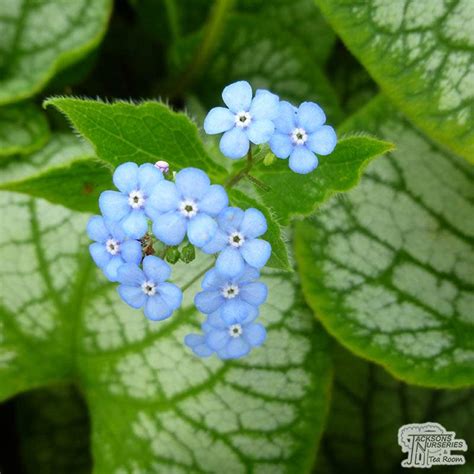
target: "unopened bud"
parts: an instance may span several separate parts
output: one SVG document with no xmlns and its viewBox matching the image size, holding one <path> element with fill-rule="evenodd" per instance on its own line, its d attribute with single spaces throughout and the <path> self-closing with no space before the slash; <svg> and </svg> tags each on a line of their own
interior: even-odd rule
<svg viewBox="0 0 474 474">
<path fill-rule="evenodd" d="M 156 162 L 154 166 L 164 173 L 168 173 L 169 169 L 169 163 L 165 161 L 160 160 Z"/>
<path fill-rule="evenodd" d="M 196 254 L 195 253 L 195 247 L 190 243 L 186 244 L 181 250 L 181 259 L 184 263 L 188 263 L 192 262 L 195 258 Z"/>
<path fill-rule="evenodd" d="M 166 253 L 165 257 L 166 261 L 172 264 L 174 264 L 178 261 L 180 257 L 180 253 L 177 247 L 169 247 Z"/>
</svg>

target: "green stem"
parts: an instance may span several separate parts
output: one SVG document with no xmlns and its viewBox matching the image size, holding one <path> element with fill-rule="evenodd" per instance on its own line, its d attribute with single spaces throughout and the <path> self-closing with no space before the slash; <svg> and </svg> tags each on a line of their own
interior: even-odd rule
<svg viewBox="0 0 474 474">
<path fill-rule="evenodd" d="M 247 161 L 245 167 L 227 180 L 225 187 L 229 189 L 236 185 L 242 178 L 246 177 L 252 168 L 254 163 L 253 157 L 252 154 L 252 148 L 251 145 L 247 154 Z"/>
<path fill-rule="evenodd" d="M 167 14 L 170 31 L 172 38 L 172 42 L 176 42 L 180 35 L 180 29 L 178 13 L 176 6 L 175 0 L 164 0 L 165 8 Z"/>
<path fill-rule="evenodd" d="M 215 262 L 212 263 L 200 272 L 187 283 L 181 287 L 181 289 L 183 293 L 208 271 L 209 270 L 214 267 Z"/>
</svg>

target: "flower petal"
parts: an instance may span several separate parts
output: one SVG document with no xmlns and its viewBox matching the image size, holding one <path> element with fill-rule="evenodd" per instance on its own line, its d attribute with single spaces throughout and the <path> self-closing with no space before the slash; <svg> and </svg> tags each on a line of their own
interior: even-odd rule
<svg viewBox="0 0 474 474">
<path fill-rule="evenodd" d="M 244 284 L 255 280 L 259 278 L 260 273 L 257 269 L 248 265 L 245 265 L 244 271 L 239 275 L 237 279 L 236 279 L 238 284 Z"/>
<path fill-rule="evenodd" d="M 170 308 L 174 310 L 178 309 L 181 305 L 183 296 L 181 289 L 173 283 L 165 282 L 158 285 L 158 292 L 163 299 Z"/>
<path fill-rule="evenodd" d="M 92 216 L 89 220 L 87 226 L 87 233 L 90 239 L 100 243 L 104 243 L 108 240 L 110 236 L 109 231 L 106 226 L 104 220 L 102 216 Z"/>
<path fill-rule="evenodd" d="M 124 264 L 124 262 L 120 256 L 116 255 L 117 256 L 113 256 L 103 270 L 105 275 L 110 281 L 114 282 L 118 281 L 117 279 L 117 275 L 118 269 L 120 266 Z"/>
<path fill-rule="evenodd" d="M 117 221 L 105 220 L 104 221 L 105 226 L 108 230 L 111 237 L 118 241 L 120 243 L 124 241 L 127 237 L 122 227 L 121 223 Z"/>
<path fill-rule="evenodd" d="M 216 312 L 209 314 L 204 324 L 209 328 L 213 328 L 220 329 L 227 328 L 228 325 L 224 322 L 220 315 L 220 311 L 216 311 Z"/>
<path fill-rule="evenodd" d="M 204 171 L 196 168 L 185 168 L 177 173 L 175 180 L 179 192 L 184 199 L 202 199 L 204 195 L 208 192 L 210 185 L 210 179 Z"/>
<path fill-rule="evenodd" d="M 99 268 L 104 268 L 109 262 L 112 256 L 106 249 L 105 244 L 96 242 L 89 245 L 89 250 L 92 257 L 94 261 Z"/>
<path fill-rule="evenodd" d="M 253 208 L 248 208 L 244 213 L 244 217 L 241 224 L 240 229 L 244 236 L 251 239 L 258 237 L 264 234 L 267 230 L 267 224 L 266 219 L 262 212 L 257 209 Z"/>
<path fill-rule="evenodd" d="M 252 305 L 258 306 L 264 303 L 267 297 L 268 291 L 267 287 L 264 283 L 260 282 L 251 282 L 241 287 L 239 295 L 243 300 Z"/>
<path fill-rule="evenodd" d="M 142 270 L 137 265 L 130 263 L 125 263 L 118 269 L 117 273 L 117 277 L 118 281 L 124 285 L 140 287 L 142 283 L 146 280 L 146 278 Z"/>
<path fill-rule="evenodd" d="M 323 156 L 332 153 L 335 147 L 337 142 L 337 138 L 336 134 L 334 130 L 331 126 L 325 125 L 316 130 L 315 132 L 309 135 L 306 145 L 309 149 L 315 153 Z"/>
<path fill-rule="evenodd" d="M 138 287 L 134 286 L 130 286 L 122 284 L 118 286 L 117 290 L 120 296 L 127 304 L 136 309 L 140 308 L 146 303 L 147 297 L 143 291 Z"/>
<path fill-rule="evenodd" d="M 262 144 L 268 142 L 275 130 L 275 124 L 270 120 L 261 119 L 263 120 L 256 120 L 251 123 L 247 130 L 247 136 L 252 143 L 257 144 Z"/>
<path fill-rule="evenodd" d="M 153 165 L 149 163 L 145 163 L 140 166 L 138 172 L 138 179 L 139 189 L 144 193 L 146 197 L 149 197 L 158 183 L 164 180 L 162 172 L 158 168 Z"/>
<path fill-rule="evenodd" d="M 125 217 L 129 213 L 131 209 L 128 203 L 128 198 L 124 194 L 114 191 L 105 191 L 100 194 L 99 200 L 99 206 L 102 213 L 105 218 L 114 221 L 119 221 Z"/>
<path fill-rule="evenodd" d="M 235 126 L 235 114 L 228 109 L 223 107 L 215 107 L 209 111 L 204 121 L 204 129 L 207 134 L 216 134 L 224 132 L 230 129 Z"/>
<path fill-rule="evenodd" d="M 228 207 L 222 211 L 219 215 L 217 219 L 218 224 L 221 229 L 228 234 L 240 229 L 240 226 L 244 216 L 244 212 L 242 209 L 234 207 Z"/>
<path fill-rule="evenodd" d="M 225 303 L 225 299 L 222 295 L 220 291 L 216 290 L 206 290 L 208 291 L 203 291 L 196 294 L 194 299 L 194 303 L 197 309 L 204 314 L 208 314 L 212 313 L 221 307 Z"/>
<path fill-rule="evenodd" d="M 157 238 L 167 245 L 177 245 L 181 243 L 185 236 L 187 228 L 187 220 L 179 212 L 171 211 L 163 214 L 159 214 L 154 220 L 153 225 L 153 232 Z"/>
<path fill-rule="evenodd" d="M 128 240 L 120 244 L 120 254 L 123 260 L 128 263 L 140 264 L 142 259 L 142 248 L 140 242 L 136 240 Z"/>
<path fill-rule="evenodd" d="M 205 253 L 210 254 L 214 254 L 219 252 L 227 245 L 228 241 L 228 237 L 226 233 L 219 229 L 217 229 L 215 234 L 213 238 L 205 245 L 200 249 Z"/>
<path fill-rule="evenodd" d="M 205 338 L 207 346 L 215 351 L 223 349 L 230 341 L 231 338 L 226 329 L 219 329 L 215 330 L 211 330 L 206 336 Z"/>
<path fill-rule="evenodd" d="M 296 146 L 291 155 L 290 154 L 289 165 L 290 169 L 295 172 L 301 174 L 306 174 L 314 170 L 318 165 L 318 160 L 315 154 L 312 152 L 305 146 Z"/>
<path fill-rule="evenodd" d="M 209 289 L 216 289 L 221 287 L 225 285 L 228 280 L 228 278 L 220 274 L 215 267 L 209 270 L 204 276 L 203 281 L 202 279 L 201 285 L 204 290 Z"/>
<path fill-rule="evenodd" d="M 237 337 L 239 338 L 234 338 L 227 344 L 226 349 L 226 353 L 225 357 L 231 359 L 236 359 L 242 357 L 246 355 L 251 351 L 251 347 L 247 341 L 242 337 Z"/>
<path fill-rule="evenodd" d="M 208 214 L 212 216 L 217 216 L 228 204 L 228 197 L 226 192 L 222 185 L 211 185 L 209 189 L 203 197 L 199 202 L 198 207 L 200 211 Z"/>
<path fill-rule="evenodd" d="M 149 319 L 154 321 L 163 320 L 171 316 L 173 312 L 172 308 L 170 308 L 161 296 L 156 294 L 153 296 L 149 296 L 145 304 L 144 311 L 145 316 Z"/>
<path fill-rule="evenodd" d="M 238 81 L 225 87 L 222 93 L 222 97 L 225 103 L 232 112 L 237 113 L 243 111 L 248 111 L 250 107 L 252 99 L 252 89 L 250 85 L 247 81 Z"/>
<path fill-rule="evenodd" d="M 253 239 L 245 242 L 241 248 L 241 252 L 242 256 L 249 265 L 258 269 L 262 268 L 267 262 L 270 257 L 271 253 L 271 245 L 267 241 L 260 239 Z"/>
<path fill-rule="evenodd" d="M 134 239 L 139 239 L 144 236 L 148 229 L 148 222 L 144 212 L 142 209 L 134 209 L 123 219 L 122 224 L 123 229 L 126 235 Z"/>
<path fill-rule="evenodd" d="M 207 357 L 213 354 L 214 351 L 207 346 L 205 342 L 205 338 L 203 335 L 195 334 L 189 334 L 185 336 L 184 341 L 187 346 L 190 347 L 195 354 L 200 357 Z"/>
<path fill-rule="evenodd" d="M 302 128 L 309 134 L 313 132 L 318 128 L 325 123 L 326 119 L 325 113 L 320 106 L 315 103 L 311 102 L 304 102 L 299 105 L 297 116 L 297 122 L 298 126 Z"/>
<path fill-rule="evenodd" d="M 176 184 L 170 181 L 164 180 L 158 183 L 155 187 L 149 198 L 147 200 L 145 206 L 150 207 L 155 211 L 162 213 L 177 210 L 179 205 L 180 197 Z"/>
<path fill-rule="evenodd" d="M 277 157 L 282 159 L 287 158 L 291 153 L 294 147 L 294 145 L 291 140 L 290 135 L 276 132 L 272 136 L 269 141 L 269 144 L 272 151 Z"/>
<path fill-rule="evenodd" d="M 265 341 L 266 337 L 266 329 L 261 324 L 253 323 L 248 325 L 244 328 L 242 336 L 250 345 L 254 347 L 259 346 Z"/>
<path fill-rule="evenodd" d="M 120 165 L 115 169 L 113 176 L 113 181 L 116 187 L 123 193 L 128 194 L 132 191 L 138 189 L 138 165 L 132 162 L 128 162 Z"/>
<path fill-rule="evenodd" d="M 199 214 L 190 220 L 188 225 L 187 232 L 188 238 L 191 244 L 192 244 L 199 248 L 207 244 L 214 236 L 216 232 L 218 227 L 216 221 L 211 217 L 205 214 Z"/>
<path fill-rule="evenodd" d="M 144 258 L 143 263 L 143 270 L 146 278 L 152 281 L 157 284 L 166 281 L 170 277 L 171 273 L 171 267 L 164 261 L 160 258 L 155 256 L 149 255 Z"/>
<path fill-rule="evenodd" d="M 296 109 L 293 105 L 286 101 L 281 101 L 279 105 L 278 117 L 274 121 L 275 127 L 278 132 L 286 134 L 290 134 L 296 126 Z"/>
<path fill-rule="evenodd" d="M 229 246 L 224 249 L 219 255 L 216 261 L 216 267 L 219 272 L 223 275 L 233 277 L 239 275 L 244 269 L 244 261 L 239 251 L 235 248 Z"/>
<path fill-rule="evenodd" d="M 253 120 L 272 120 L 276 119 L 279 113 L 279 97 L 276 95 L 268 91 L 269 90 L 258 89 L 253 100 L 249 111 Z"/>
<path fill-rule="evenodd" d="M 225 132 L 221 138 L 219 146 L 222 153 L 227 157 L 233 159 L 237 159 L 241 158 L 247 154 L 250 145 L 249 140 L 246 133 L 240 128 L 236 127 L 226 132 Z"/>
<path fill-rule="evenodd" d="M 247 303 L 241 299 L 235 298 L 236 299 L 229 300 L 223 305 L 220 314 L 221 319 L 228 325 L 236 324 L 237 323 L 242 324 L 250 322 L 258 316 L 258 309 L 254 306 Z"/>
</svg>

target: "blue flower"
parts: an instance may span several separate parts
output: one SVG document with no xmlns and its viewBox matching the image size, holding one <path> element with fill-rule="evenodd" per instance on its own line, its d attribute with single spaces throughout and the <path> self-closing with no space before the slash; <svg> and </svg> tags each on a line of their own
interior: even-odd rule
<svg viewBox="0 0 474 474">
<path fill-rule="evenodd" d="M 224 306 L 233 306 L 232 311 L 248 311 L 256 316 L 259 313 L 255 311 L 258 306 L 265 302 L 268 292 L 267 287 L 264 283 L 257 281 L 260 273 L 256 269 L 246 265 L 243 272 L 236 277 L 231 278 L 221 274 L 216 268 L 213 268 L 206 273 L 202 282 L 203 291 L 196 294 L 194 301 L 197 309 L 203 313 L 208 314 L 215 312 Z M 254 308 L 248 308 L 249 305 Z"/>
<path fill-rule="evenodd" d="M 99 198 L 99 206 L 103 215 L 106 219 L 120 223 L 125 233 L 130 237 L 137 239 L 143 238 L 148 229 L 148 223 L 147 218 L 149 211 L 149 198 L 153 191 L 156 185 L 164 179 L 161 171 L 151 164 L 144 164 L 139 167 L 136 163 L 128 162 L 117 167 L 113 176 L 113 182 L 120 192 L 114 191 L 104 191 Z"/>
<path fill-rule="evenodd" d="M 267 229 L 267 225 L 265 217 L 259 210 L 251 208 L 244 211 L 238 208 L 228 207 L 220 213 L 217 219 L 219 227 L 211 241 L 202 248 L 203 252 L 213 254 L 221 251 L 216 262 L 216 267 L 221 274 L 231 276 L 236 276 L 243 272 L 245 263 L 258 269 L 262 268 L 267 262 L 271 254 L 271 246 L 267 241 L 257 238 L 265 233 Z"/>
<path fill-rule="evenodd" d="M 190 242 L 197 247 L 201 247 L 212 239 L 217 229 L 217 224 L 214 218 L 228 205 L 228 199 L 225 189 L 220 185 L 211 185 L 208 176 L 201 170 L 194 168 L 186 168 L 177 173 L 175 183 L 164 180 L 158 183 L 149 201 L 152 208 L 153 230 L 156 237 L 167 245 L 177 245 L 182 242 L 186 234 Z"/>
<path fill-rule="evenodd" d="M 123 264 L 118 270 L 118 280 L 121 284 L 118 288 L 118 292 L 121 297 L 127 304 L 136 309 L 144 307 L 144 313 L 147 318 L 151 320 L 162 320 L 168 318 L 181 305 L 182 299 L 182 291 L 175 285 L 165 281 L 170 277 L 171 271 L 170 266 L 161 259 L 154 256 L 146 256 L 143 261 L 143 270 L 140 269 L 138 265 L 130 263 Z"/>
<path fill-rule="evenodd" d="M 269 143 L 272 151 L 279 158 L 289 158 L 289 168 L 298 174 L 306 174 L 314 170 L 318 165 L 317 155 L 328 155 L 334 150 L 337 140 L 336 134 L 332 126 L 324 125 L 326 117 L 322 109 L 316 104 L 312 102 L 303 102 L 297 109 L 288 102 L 282 101 L 279 106 L 279 113 L 275 122 L 275 132 L 272 136 Z"/>
<path fill-rule="evenodd" d="M 90 218 L 87 227 L 87 232 L 90 238 L 96 242 L 89 245 L 90 254 L 97 266 L 102 269 L 107 278 L 111 281 L 117 281 L 117 271 L 120 266 L 127 262 L 137 264 L 141 263 L 142 255 L 141 243 L 136 240 L 128 239 L 121 227 L 118 223 L 104 220 L 103 216 L 94 216 Z"/>
<path fill-rule="evenodd" d="M 274 131 L 275 127 L 272 121 L 278 117 L 279 97 L 266 90 L 257 90 L 254 99 L 250 84 L 245 81 L 239 81 L 225 87 L 222 94 L 223 99 L 228 108 L 216 107 L 210 110 L 204 121 L 204 129 L 207 134 L 217 134 L 225 132 L 220 141 L 220 149 L 225 156 L 236 160 L 246 155 L 250 145 L 249 141 L 255 144 L 262 144 L 268 142 Z"/>
</svg>

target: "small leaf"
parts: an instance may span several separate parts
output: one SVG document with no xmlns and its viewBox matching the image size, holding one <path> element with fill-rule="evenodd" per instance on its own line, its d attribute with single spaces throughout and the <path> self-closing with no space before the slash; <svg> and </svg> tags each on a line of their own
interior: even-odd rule
<svg viewBox="0 0 474 474">
<path fill-rule="evenodd" d="M 474 219 L 474 186 L 474 169 L 463 160 L 437 148 L 405 121 L 386 100 L 378 98 L 350 121 L 344 128 L 357 127 L 367 129 L 397 142 L 397 148 L 392 157 L 377 160 L 365 174 L 361 184 L 342 200 L 335 200 L 312 219 L 299 225 L 296 232 L 296 257 L 306 298 L 316 315 L 338 340 L 357 354 L 381 364 L 398 377 L 409 382 L 428 386 L 459 387 L 474 383 L 474 326 L 473 313 L 474 291 Z"/>
<path fill-rule="evenodd" d="M 214 179 L 222 178 L 227 173 L 224 169 L 212 161 L 207 154 L 199 138 L 196 126 L 184 114 L 171 111 L 166 105 L 156 102 L 145 102 L 138 105 L 122 102 L 108 104 L 98 101 L 69 98 L 52 98 L 45 101 L 45 106 L 52 105 L 65 114 L 78 131 L 93 144 L 99 158 L 115 166 L 128 161 L 140 163 L 150 162 L 154 163 L 159 160 L 166 160 L 175 171 L 188 166 L 196 167 L 205 171 Z"/>
<path fill-rule="evenodd" d="M 18 154 L 28 154 L 40 148 L 45 144 L 49 137 L 49 129 L 47 121 L 45 117 L 37 107 L 29 103 L 23 103 L 21 104 L 0 108 L 0 157 Z"/>
<path fill-rule="evenodd" d="M 317 169 L 306 175 L 302 175 L 295 173 L 288 168 L 288 160 L 278 160 L 271 166 L 257 168 L 253 173 L 271 189 L 269 190 L 256 189 L 264 203 L 273 210 L 278 219 L 285 225 L 293 215 L 309 215 L 319 206 L 337 192 L 347 191 L 358 183 L 363 170 L 372 159 L 393 149 L 393 144 L 366 136 L 351 136 L 340 139 L 333 153 L 327 156 L 319 157 L 320 163 Z"/>
<path fill-rule="evenodd" d="M 282 237 L 282 229 L 273 215 L 270 210 L 260 203 L 236 189 L 231 189 L 229 192 L 229 198 L 232 204 L 245 210 L 251 207 L 258 209 L 263 213 L 267 221 L 268 230 L 267 231 L 262 238 L 268 241 L 272 247 L 272 254 L 268 263 L 267 266 L 283 270 L 291 270 L 291 268 L 288 257 L 288 251 L 287 246 Z"/>
<path fill-rule="evenodd" d="M 53 76 L 57 72 L 82 58 L 99 43 L 105 32 L 112 5 L 111 0 L 76 0 L 72 1 L 50 0 L 46 2 L 4 2 L 0 7 L 0 28 L 1 34 L 0 57 L 0 104 L 15 102 L 33 95 L 41 90 Z"/>
</svg>

